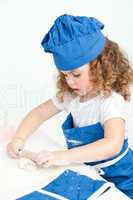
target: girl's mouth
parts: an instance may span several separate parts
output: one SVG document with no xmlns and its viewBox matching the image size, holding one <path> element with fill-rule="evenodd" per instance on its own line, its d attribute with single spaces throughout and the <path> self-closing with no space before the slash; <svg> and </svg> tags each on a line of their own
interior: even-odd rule
<svg viewBox="0 0 133 200">
<path fill-rule="evenodd" d="M 72 91 L 76 92 L 79 92 L 79 89 L 75 89 Z"/>
</svg>

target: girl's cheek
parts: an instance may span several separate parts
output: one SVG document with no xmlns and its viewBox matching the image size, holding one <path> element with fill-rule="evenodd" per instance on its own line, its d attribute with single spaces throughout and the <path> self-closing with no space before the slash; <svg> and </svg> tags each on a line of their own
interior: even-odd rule
<svg viewBox="0 0 133 200">
<path fill-rule="evenodd" d="M 70 85 L 74 84 L 74 81 L 71 79 L 66 79 L 67 84 Z"/>
<path fill-rule="evenodd" d="M 69 80 L 65 82 L 67 83 L 67 84 L 70 88 L 74 88 L 78 86 L 77 85 L 75 81 L 73 80 Z"/>
</svg>

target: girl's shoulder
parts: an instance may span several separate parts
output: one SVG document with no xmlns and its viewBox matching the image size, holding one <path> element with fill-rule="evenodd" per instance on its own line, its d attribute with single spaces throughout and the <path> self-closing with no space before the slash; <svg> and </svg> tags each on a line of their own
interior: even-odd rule
<svg viewBox="0 0 133 200">
<path fill-rule="evenodd" d="M 67 111 L 68 110 L 71 103 L 76 97 L 76 96 L 67 91 L 68 92 L 64 92 L 63 97 L 63 101 L 61 101 L 59 97 L 56 95 L 55 94 L 52 98 L 52 100 L 56 107 L 60 110 L 66 110 Z"/>
<path fill-rule="evenodd" d="M 117 92 L 113 91 L 112 92 L 109 96 L 105 97 L 102 96 L 101 98 L 102 102 L 101 100 L 102 104 L 111 104 L 114 103 L 112 104 L 116 103 L 119 104 L 117 103 L 123 104 L 127 103 L 126 102 L 123 96 Z"/>
<path fill-rule="evenodd" d="M 126 116 L 126 112 L 127 108 L 126 102 L 123 97 L 123 96 L 118 93 L 114 91 L 112 91 L 111 95 L 108 97 L 102 97 L 100 109 L 101 113 L 101 120 L 103 124 L 106 120 L 113 118 L 118 118 L 116 117 L 124 118 L 125 120 Z"/>
</svg>

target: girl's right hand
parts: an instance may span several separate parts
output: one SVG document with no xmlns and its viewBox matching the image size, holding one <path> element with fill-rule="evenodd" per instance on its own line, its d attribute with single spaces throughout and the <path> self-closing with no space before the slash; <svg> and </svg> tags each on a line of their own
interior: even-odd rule
<svg viewBox="0 0 133 200">
<path fill-rule="evenodd" d="M 19 158 L 20 153 L 23 149 L 24 145 L 24 140 L 18 137 L 19 138 L 14 138 L 9 144 L 8 142 L 7 148 L 7 152 L 10 157 L 15 158 Z"/>
</svg>

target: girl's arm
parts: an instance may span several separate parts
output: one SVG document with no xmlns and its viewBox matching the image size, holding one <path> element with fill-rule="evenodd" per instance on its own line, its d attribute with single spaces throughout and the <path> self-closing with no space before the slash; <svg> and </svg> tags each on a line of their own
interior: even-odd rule
<svg viewBox="0 0 133 200">
<path fill-rule="evenodd" d="M 43 165 L 44 164 L 48 166 L 57 165 L 66 165 L 72 163 L 77 163 L 92 162 L 107 159 L 114 156 L 119 153 L 122 147 L 124 141 L 125 133 L 125 124 L 123 119 L 121 118 L 112 118 L 114 119 L 107 120 L 104 124 L 104 131 L 105 133 L 104 138 L 96 141 L 87 145 L 84 145 L 80 147 L 76 147 L 72 149 L 66 150 L 56 151 L 50 152 L 43 151 L 45 152 L 41 152 L 37 155 L 37 159 L 36 161 L 39 165 Z"/>
<path fill-rule="evenodd" d="M 23 120 L 19 126 L 13 139 L 20 139 L 24 141 L 34 132 L 37 130 L 42 123 L 56 114 L 60 112 L 57 108 L 53 103 L 51 99 L 50 99 L 44 103 L 40 104 L 40 105 L 29 112 Z"/>
<path fill-rule="evenodd" d="M 10 157 L 15 158 L 19 157 L 20 153 L 23 149 L 23 147 L 28 137 L 36 131 L 42 123 L 51 117 L 61 111 L 57 109 L 53 103 L 51 99 L 49 99 L 49 100 L 35 108 L 30 112 L 27 115 L 20 124 L 16 131 L 15 135 L 12 139 L 12 140 L 7 146 L 7 152 Z"/>
<path fill-rule="evenodd" d="M 67 151 L 66 153 L 67 159 L 71 162 L 75 161 L 76 162 L 92 162 L 110 158 L 111 157 L 112 157 L 119 153 L 122 147 L 124 141 L 125 133 L 125 124 L 123 119 L 121 118 L 112 118 L 114 119 L 107 120 L 104 124 L 104 138 L 90 144 L 79 147 L 74 148 Z"/>
</svg>

